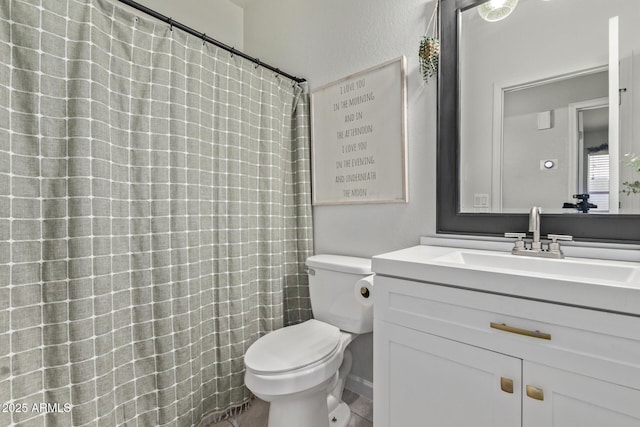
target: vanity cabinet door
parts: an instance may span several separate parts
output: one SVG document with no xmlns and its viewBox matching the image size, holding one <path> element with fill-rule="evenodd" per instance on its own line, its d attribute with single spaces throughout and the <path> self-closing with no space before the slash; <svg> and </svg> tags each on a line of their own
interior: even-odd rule
<svg viewBox="0 0 640 427">
<path fill-rule="evenodd" d="M 558 369 L 525 361 L 523 363 L 523 427 L 568 427 L 572 426 L 589 427 L 640 427 L 640 390 L 630 388 Z"/>
<path fill-rule="evenodd" d="M 463 426 L 486 427 L 512 427 L 521 425 L 521 360 L 516 358 L 377 320 L 374 329 L 374 375 L 375 387 L 374 425 L 381 427 L 409 426 L 416 427 L 458 427 Z"/>
</svg>

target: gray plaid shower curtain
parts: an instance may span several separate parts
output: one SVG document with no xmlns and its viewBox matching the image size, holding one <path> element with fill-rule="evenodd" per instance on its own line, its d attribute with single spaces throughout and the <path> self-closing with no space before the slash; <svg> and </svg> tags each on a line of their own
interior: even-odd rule
<svg viewBox="0 0 640 427">
<path fill-rule="evenodd" d="M 158 21 L 135 14 L 107 0 L 1 0 L 0 9 L 0 313 L 0 425 L 97 426 L 190 426 L 245 405 L 250 396 L 243 384 L 243 354 L 260 334 L 311 317 L 304 260 L 312 252 L 308 99 L 302 88 L 286 79 Z"/>
</svg>

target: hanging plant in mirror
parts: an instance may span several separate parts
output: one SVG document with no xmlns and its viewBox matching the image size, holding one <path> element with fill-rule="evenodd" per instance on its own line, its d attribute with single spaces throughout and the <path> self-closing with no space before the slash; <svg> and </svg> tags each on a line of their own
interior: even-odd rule
<svg viewBox="0 0 640 427">
<path fill-rule="evenodd" d="M 630 167 L 636 172 L 640 173 L 640 155 L 633 153 L 628 153 L 624 155 L 629 159 L 624 163 L 626 167 Z M 632 194 L 640 193 L 640 180 L 636 180 L 632 182 L 627 181 L 623 182 L 623 188 L 622 192 L 628 196 Z"/>
<path fill-rule="evenodd" d="M 437 15 L 439 0 L 435 2 L 434 10 L 424 35 L 421 40 L 419 47 L 419 55 L 421 74 L 426 84 L 432 77 L 437 76 L 440 51 L 440 42 L 437 36 L 438 32 L 438 13 Z"/>
</svg>

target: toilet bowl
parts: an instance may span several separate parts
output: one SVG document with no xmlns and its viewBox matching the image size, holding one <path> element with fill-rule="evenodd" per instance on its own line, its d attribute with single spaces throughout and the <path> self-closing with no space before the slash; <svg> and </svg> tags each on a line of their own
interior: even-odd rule
<svg viewBox="0 0 640 427">
<path fill-rule="evenodd" d="M 353 288 L 360 279 L 371 274 L 369 260 L 358 258 L 329 255 L 319 255 L 307 259 L 307 265 L 310 270 L 310 291 L 312 308 L 315 318 L 299 324 L 281 328 L 260 338 L 250 346 L 245 355 L 245 381 L 248 388 L 258 397 L 270 403 L 268 427 L 302 426 L 307 427 L 346 427 L 350 418 L 350 409 L 341 399 L 346 378 L 351 368 L 351 355 L 347 347 L 359 334 L 371 332 L 373 325 L 370 306 L 366 307 L 356 301 Z"/>
<path fill-rule="evenodd" d="M 270 403 L 269 427 L 301 425 L 308 427 L 327 427 L 329 418 L 337 418 L 337 415 L 331 415 L 341 403 L 332 391 L 339 385 L 343 388 L 344 378 L 339 377 L 340 368 L 343 363 L 346 347 L 356 336 L 342 331 L 331 325 L 312 319 L 300 324 L 280 329 L 263 337 L 250 347 L 245 356 L 246 373 L 245 380 L 247 387 L 259 398 Z M 349 410 L 341 415 L 345 427 L 349 421 Z M 330 425 L 339 427 L 343 424 L 336 421 Z M 343 372 L 345 377 L 348 372 Z"/>
</svg>

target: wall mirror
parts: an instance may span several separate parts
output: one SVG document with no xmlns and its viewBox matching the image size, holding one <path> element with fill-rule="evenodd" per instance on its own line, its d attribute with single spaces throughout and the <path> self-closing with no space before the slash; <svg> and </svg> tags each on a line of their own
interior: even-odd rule
<svg viewBox="0 0 640 427">
<path fill-rule="evenodd" d="M 438 99 L 438 187 L 437 232 L 499 236 L 508 231 L 526 231 L 529 208 L 534 205 L 543 207 L 542 233 L 572 234 L 577 240 L 640 243 L 640 194 L 628 193 L 626 183 L 640 180 L 640 172 L 626 164 L 626 153 L 640 153 L 640 2 L 632 0 L 441 0 L 441 52 Z"/>
</svg>

